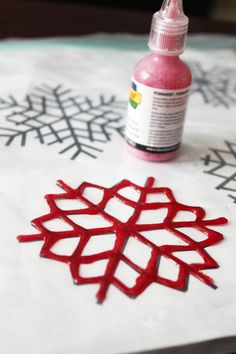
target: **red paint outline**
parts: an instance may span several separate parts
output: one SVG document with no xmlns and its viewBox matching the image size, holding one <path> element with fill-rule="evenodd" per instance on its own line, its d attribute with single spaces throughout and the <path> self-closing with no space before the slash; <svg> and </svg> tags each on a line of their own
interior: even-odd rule
<svg viewBox="0 0 236 354">
<path fill-rule="evenodd" d="M 223 235 L 216 231 L 209 229 L 208 226 L 215 226 L 222 225 L 228 222 L 224 217 L 212 220 L 204 220 L 205 212 L 203 208 L 187 206 L 177 202 L 170 188 L 163 188 L 153 187 L 155 179 L 150 177 L 143 188 L 125 179 L 109 189 L 98 185 L 85 182 L 75 189 L 70 187 L 60 180 L 58 184 L 66 193 L 45 195 L 45 197 L 50 209 L 50 213 L 33 220 L 32 225 L 41 233 L 37 234 L 18 236 L 19 242 L 44 241 L 40 254 L 40 256 L 66 263 L 69 265 L 72 276 L 76 284 L 99 284 L 99 289 L 96 296 L 99 303 L 104 301 L 111 283 L 131 297 L 138 297 L 151 283 L 156 282 L 175 289 L 182 290 L 187 289 L 189 275 L 193 275 L 209 286 L 215 287 L 213 280 L 201 271 L 205 269 L 213 269 L 218 267 L 217 263 L 207 252 L 205 248 L 214 245 L 223 240 Z M 123 254 L 124 249 L 129 237 L 134 237 L 140 242 L 151 248 L 152 252 L 146 268 L 141 268 Z M 110 233 L 116 234 L 116 240 L 113 249 L 98 254 L 83 256 L 82 253 L 91 237 Z M 169 245 L 157 246 L 142 235 L 142 231 L 158 230 L 167 230 L 188 244 L 186 245 Z M 86 229 L 72 222 L 68 216 L 77 214 L 100 215 L 112 225 L 108 227 Z M 107 204 L 112 198 L 116 198 L 123 203 L 134 208 L 134 212 L 127 222 L 122 222 L 110 215 L 104 210 Z M 158 266 L 162 255 L 179 265 L 179 275 L 176 281 L 158 276 Z M 121 260 L 139 273 L 134 286 L 130 288 L 115 276 L 115 272 Z M 143 210 L 154 210 L 167 207 L 168 213 L 162 223 L 150 224 L 138 224 L 137 222 Z M 85 264 L 90 264 L 96 261 L 104 259 L 108 261 L 104 275 L 87 278 L 80 276 L 80 265 Z M 58 241 L 71 237 L 78 237 L 78 244 L 72 255 L 68 256 L 55 254 L 50 250 Z M 84 209 L 70 210 L 61 210 L 56 203 L 58 199 L 77 199 L 88 207 Z M 203 263 L 188 264 L 176 257 L 177 251 L 196 251 L 202 257 Z M 58 232 L 50 231 L 44 226 L 44 222 L 58 218 L 71 226 L 73 230 Z M 207 239 L 199 242 L 193 240 L 176 228 L 187 227 L 194 228 L 206 234 Z M 95 188 L 103 191 L 103 199 L 96 205 L 83 196 L 85 189 L 90 187 Z M 134 201 L 119 194 L 119 191 L 130 186 L 141 193 L 138 201 Z M 194 213 L 196 217 L 194 221 L 173 221 L 179 211 L 186 211 Z M 149 193 L 154 194 L 164 194 L 169 198 L 169 202 L 157 202 L 147 203 L 146 200 Z"/>
</svg>

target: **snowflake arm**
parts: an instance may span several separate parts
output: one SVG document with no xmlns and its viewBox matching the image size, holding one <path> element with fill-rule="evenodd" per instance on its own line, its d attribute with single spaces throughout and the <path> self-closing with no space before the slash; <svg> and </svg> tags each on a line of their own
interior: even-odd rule
<svg viewBox="0 0 236 354">
<path fill-rule="evenodd" d="M 206 167 L 207 166 L 210 168 L 204 172 L 207 174 L 216 177 L 222 181 L 215 187 L 218 190 L 223 190 L 232 192 L 236 194 L 236 190 L 233 186 L 236 180 L 236 143 L 225 141 L 225 148 L 219 149 L 209 149 L 211 154 L 207 154 L 205 158 L 202 158 Z M 236 202 L 236 196 L 231 194 L 228 196 Z M 227 171 L 227 169 L 228 168 L 231 170 Z"/>
<path fill-rule="evenodd" d="M 235 69 L 226 67 L 214 66 L 208 70 L 204 69 L 200 62 L 189 62 L 193 77 L 193 82 L 191 90 L 191 94 L 200 96 L 205 104 L 210 104 L 215 107 L 222 106 L 228 109 L 232 106 L 236 104 L 236 78 Z"/>
</svg>

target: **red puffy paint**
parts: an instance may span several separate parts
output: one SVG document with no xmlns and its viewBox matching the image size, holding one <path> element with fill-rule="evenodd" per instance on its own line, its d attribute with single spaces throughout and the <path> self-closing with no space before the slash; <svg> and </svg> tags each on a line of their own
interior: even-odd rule
<svg viewBox="0 0 236 354">
<path fill-rule="evenodd" d="M 225 218 L 210 220 L 205 220 L 205 212 L 203 208 L 183 205 L 177 202 L 170 188 L 163 188 L 153 187 L 154 178 L 149 177 L 144 188 L 127 180 L 124 180 L 110 188 L 84 182 L 76 189 L 71 188 L 62 181 L 57 182 L 65 192 L 60 194 L 52 194 L 45 197 L 50 209 L 49 213 L 32 221 L 32 225 L 38 230 L 38 234 L 18 236 L 19 242 L 44 241 L 40 256 L 63 262 L 68 263 L 75 284 L 98 284 L 99 288 L 97 295 L 98 302 L 104 302 L 109 288 L 112 284 L 129 296 L 136 297 L 142 293 L 151 283 L 158 283 L 179 290 L 186 290 L 189 276 L 193 276 L 210 286 L 215 287 L 214 282 L 209 276 L 203 273 L 203 269 L 213 269 L 218 267 L 217 263 L 207 252 L 205 248 L 215 245 L 223 239 L 222 234 L 208 227 L 217 226 L 228 223 Z M 141 267 L 128 257 L 123 254 L 127 243 L 132 236 L 143 245 L 148 246 L 151 251 L 150 259 L 145 267 Z M 115 240 L 114 247 L 110 250 L 90 255 L 83 255 L 83 251 L 91 238 L 105 234 L 115 234 Z M 185 245 L 173 245 L 165 244 L 158 246 L 146 238 L 142 233 L 155 230 L 166 230 L 185 242 Z M 107 205 L 113 198 L 133 208 L 133 213 L 126 223 L 109 214 L 109 210 L 105 210 Z M 99 215 L 111 224 L 107 227 L 94 228 L 91 221 L 91 227 L 85 228 L 75 223 L 70 219 L 70 215 Z M 115 274 L 121 260 L 138 273 L 134 287 L 129 287 L 120 279 Z M 80 266 L 86 264 L 91 264 L 100 260 L 108 260 L 105 272 L 101 276 L 83 277 L 80 273 Z M 51 249 L 59 240 L 78 237 L 78 245 L 70 256 L 55 254 Z M 174 281 L 158 274 L 161 257 L 171 260 L 179 267 L 178 279 Z M 154 211 L 163 208 L 167 209 L 167 215 L 162 222 L 152 223 L 138 223 L 141 213 L 148 210 Z M 70 226 L 72 230 L 66 231 L 50 231 L 44 226 L 45 222 L 58 218 Z M 57 201 L 64 200 L 79 200 L 84 205 L 83 209 L 63 210 L 57 206 Z M 187 252 L 194 251 L 198 253 L 203 260 L 199 263 L 189 263 L 178 258 L 178 252 Z M 87 188 L 94 188 L 104 192 L 101 201 L 96 204 L 90 201 L 84 194 Z M 198 230 L 206 236 L 204 240 L 194 241 L 190 236 L 180 230 L 186 227 Z M 122 195 L 121 192 L 128 187 L 134 189 L 139 193 L 139 199 L 135 201 Z M 175 221 L 176 214 L 182 211 L 192 213 L 194 221 Z M 168 202 L 158 202 L 158 198 L 163 195 L 167 198 Z M 155 202 L 147 202 L 150 195 L 155 198 Z"/>
</svg>

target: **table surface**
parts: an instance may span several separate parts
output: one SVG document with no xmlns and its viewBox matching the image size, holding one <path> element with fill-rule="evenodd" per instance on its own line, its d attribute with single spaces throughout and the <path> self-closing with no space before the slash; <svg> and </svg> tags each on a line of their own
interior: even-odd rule
<svg viewBox="0 0 236 354">
<path fill-rule="evenodd" d="M 122 33 L 130 33 L 141 34 L 148 33 L 150 28 L 150 23 L 152 14 L 150 12 L 121 10 L 105 7 L 99 7 L 91 6 L 60 3 L 61 4 L 49 3 L 39 0 L 34 2 L 23 0 L 0 0 L 0 38 L 19 37 L 27 37 L 64 36 L 73 36 L 98 32 L 102 32 L 113 33 L 117 32 Z M 222 22 L 199 18 L 190 18 L 190 33 L 213 33 L 236 34 L 236 27 L 235 23 Z"/>
</svg>

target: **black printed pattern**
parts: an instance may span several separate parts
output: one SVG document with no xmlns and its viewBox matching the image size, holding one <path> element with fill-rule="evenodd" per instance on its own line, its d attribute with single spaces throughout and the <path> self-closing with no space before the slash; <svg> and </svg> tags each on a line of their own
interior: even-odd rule
<svg viewBox="0 0 236 354">
<path fill-rule="evenodd" d="M 198 62 L 189 62 L 193 77 L 193 83 L 191 93 L 193 95 L 200 95 L 203 100 L 205 104 L 209 104 L 215 107 L 222 106 L 229 109 L 232 105 L 236 105 L 236 70 L 228 68 L 218 66 L 214 66 L 208 70 L 204 69 L 202 65 Z"/>
<path fill-rule="evenodd" d="M 233 199 L 234 203 L 236 203 L 236 143 L 232 143 L 227 141 L 225 143 L 225 148 L 219 149 L 210 149 L 211 153 L 206 156 L 203 160 L 206 166 L 210 166 L 210 169 L 204 172 L 208 174 L 216 177 L 222 181 L 216 186 L 216 190 L 223 190 L 231 193 L 227 195 Z"/>
<path fill-rule="evenodd" d="M 56 144 L 61 145 L 60 154 L 67 153 L 70 158 L 74 160 L 80 155 L 84 154 L 95 159 L 99 153 L 103 151 L 104 144 L 110 141 L 114 133 L 123 136 L 124 124 L 123 117 L 126 107 L 125 102 L 118 101 L 114 95 L 107 98 L 103 96 L 90 98 L 86 96 L 76 95 L 70 90 L 65 90 L 61 85 L 56 87 L 51 87 L 47 85 L 42 85 L 26 96 L 23 102 L 19 102 L 15 97 L 11 96 L 5 99 L 0 98 L 0 115 L 4 110 L 4 118 L 5 122 L 0 127 L 0 139 L 4 141 L 7 146 L 16 143 L 22 146 L 26 145 L 30 136 L 43 144 L 51 145 Z"/>
</svg>

